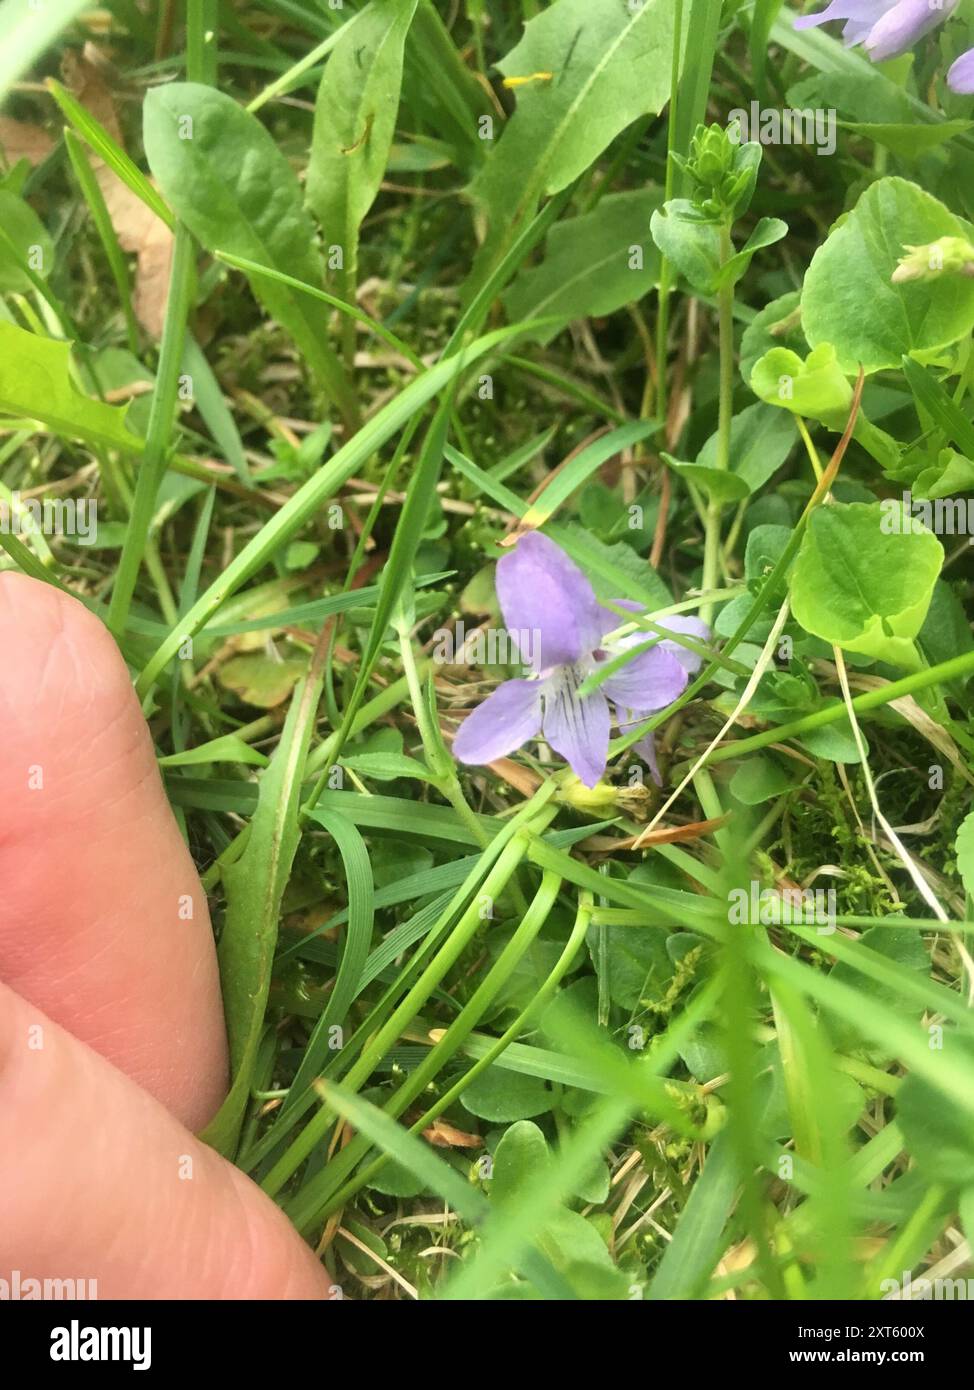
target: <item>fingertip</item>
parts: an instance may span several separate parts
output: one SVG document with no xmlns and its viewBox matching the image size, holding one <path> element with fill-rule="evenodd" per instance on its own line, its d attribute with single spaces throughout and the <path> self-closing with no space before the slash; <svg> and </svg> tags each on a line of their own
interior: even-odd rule
<svg viewBox="0 0 974 1390">
<path fill-rule="evenodd" d="M 152 743 L 122 657 L 106 627 L 74 597 L 41 582 L 8 571 L 0 576 L 0 882 L 0 977 L 157 1096 L 191 1127 L 201 1128 L 217 1109 L 226 1084 L 226 1047 L 213 940 L 205 894 L 163 792 Z"/>
</svg>

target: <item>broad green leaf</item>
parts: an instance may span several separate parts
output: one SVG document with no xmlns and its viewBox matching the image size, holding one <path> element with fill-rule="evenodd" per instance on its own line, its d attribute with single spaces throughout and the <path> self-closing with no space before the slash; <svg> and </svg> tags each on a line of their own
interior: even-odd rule
<svg viewBox="0 0 974 1390">
<path fill-rule="evenodd" d="M 792 533 L 789 527 L 773 524 L 762 524 L 754 527 L 749 533 L 745 550 L 745 576 L 748 587 L 752 592 L 757 592 L 773 570 L 790 542 Z"/>
<path fill-rule="evenodd" d="M 974 899 L 974 812 L 970 812 L 963 820 L 957 832 L 955 847 L 958 869 L 968 896 Z"/>
<path fill-rule="evenodd" d="M 731 778 L 730 787 L 731 794 L 741 803 L 748 806 L 758 805 L 784 794 L 795 786 L 795 780 L 780 763 L 769 757 L 755 756 L 744 761 Z"/>
<path fill-rule="evenodd" d="M 805 276 L 802 297 L 803 325 L 809 344 L 833 343 L 840 368 L 852 376 L 861 364 L 866 374 L 898 366 L 904 353 L 934 360 L 939 352 L 968 335 L 974 325 L 974 281 L 948 272 L 922 282 L 891 283 L 891 277 L 906 246 L 924 246 L 945 236 L 965 238 L 966 228 L 943 204 L 915 184 L 900 178 L 888 176 L 869 186 L 851 212 L 839 222 L 816 253 Z"/>
<path fill-rule="evenodd" d="M 304 679 L 293 697 L 278 747 L 259 784 L 258 800 L 242 854 L 221 871 L 227 894 L 226 916 L 218 953 L 229 1044 L 232 1085 L 228 1096 L 204 1133 L 205 1140 L 227 1156 L 234 1151 L 249 1096 L 268 997 L 282 901 L 301 836 L 298 818 L 302 783 L 322 682 L 320 671 Z"/>
<path fill-rule="evenodd" d="M 709 497 L 722 503 L 740 501 L 761 488 L 785 461 L 795 442 L 795 430 L 788 418 L 758 403 L 747 408 L 734 417 L 731 430 L 730 470 L 717 468 L 718 436 L 715 432 L 706 442 L 694 463 L 679 462 L 664 452 L 662 456 L 673 470 L 700 489 Z"/>
<path fill-rule="evenodd" d="M 77 388 L 71 373 L 71 345 L 63 341 L 41 337 L 8 322 L 0 322 L 0 413 L 37 420 L 53 433 L 65 439 L 80 439 L 90 446 L 117 449 L 129 454 L 139 454 L 144 446 L 143 440 L 129 431 L 125 423 L 127 409 L 92 400 Z"/>
<path fill-rule="evenodd" d="M 747 407 L 734 416 L 731 429 L 730 462 L 731 471 L 745 486 L 747 493 L 757 492 L 785 461 L 794 446 L 797 437 L 794 425 L 785 417 L 761 404 Z M 718 451 L 718 436 L 715 432 L 706 442 L 698 455 L 696 463 L 709 467 L 715 464 Z"/>
<path fill-rule="evenodd" d="M 548 238 L 545 257 L 537 266 L 523 271 L 503 298 L 510 320 L 558 316 L 567 321 L 585 317 L 607 315 L 643 297 L 658 280 L 660 256 L 649 234 L 650 219 L 660 203 L 660 192 L 651 188 L 606 195 L 592 212 L 556 223 Z M 557 324 L 537 329 L 532 336 L 546 344 L 559 330 Z"/>
<path fill-rule="evenodd" d="M 490 1200 L 493 1207 L 512 1208 L 533 1180 L 551 1166 L 552 1158 L 543 1132 L 528 1119 L 513 1123 L 505 1132 L 494 1153 L 490 1187 Z M 593 1265 L 600 1270 L 615 1270 L 604 1241 L 592 1224 L 573 1211 L 564 1208 L 557 1212 L 539 1235 L 539 1248 L 574 1285 L 573 1268 L 579 1264 Z"/>
<path fill-rule="evenodd" d="M 586 170 L 618 134 L 641 115 L 659 112 L 669 98 L 675 0 L 646 0 L 636 8 L 613 0 L 558 0 L 526 23 L 522 39 L 497 65 L 517 91 L 517 108 L 469 191 L 486 209 L 491 230 L 483 258 L 490 265 L 511 241 L 523 219 L 532 216 L 542 196 L 558 193 Z"/>
<path fill-rule="evenodd" d="M 282 1110 L 286 1111 L 305 1091 L 322 1068 L 332 1045 L 332 1029 L 337 1026 L 341 1038 L 348 1023 L 348 1012 L 360 989 L 374 930 L 374 884 L 369 852 L 362 835 L 348 818 L 337 812 L 319 812 L 315 819 L 332 837 L 339 850 L 346 879 L 349 906 L 340 966 L 334 980 L 326 1007 L 317 1020 Z"/>
<path fill-rule="evenodd" d="M 681 462 L 672 458 L 669 454 L 663 453 L 662 456 L 670 467 L 680 476 L 700 489 L 710 498 L 723 503 L 744 500 L 749 494 L 749 489 L 746 482 L 731 471 L 700 463 Z"/>
<path fill-rule="evenodd" d="M 613 1003 L 627 1011 L 637 1012 L 646 1001 L 653 1002 L 662 998 L 673 971 L 672 963 L 667 951 L 665 933 L 654 927 L 608 926 L 590 929 L 589 945 L 600 979 L 600 988 L 604 989 Z"/>
<path fill-rule="evenodd" d="M 435 780 L 427 767 L 415 758 L 391 752 L 387 753 L 375 753 L 345 754 L 340 761 L 364 777 L 384 781 L 388 781 L 403 778 L 429 782 Z"/>
<path fill-rule="evenodd" d="M 493 1063 L 467 1086 L 460 1097 L 460 1103 L 472 1114 L 491 1122 L 507 1122 L 530 1118 L 551 1110 L 555 1103 L 555 1095 L 541 1078 L 510 1073 Z"/>
<path fill-rule="evenodd" d="M 286 159 L 258 119 L 220 91 L 195 83 L 175 83 L 153 88 L 146 96 L 144 111 L 144 141 L 148 162 L 168 202 L 208 252 L 225 251 L 317 285 L 322 281 L 313 224 L 304 208 L 300 184 Z M 255 294 L 292 337 L 329 395 L 353 425 L 357 412 L 349 384 L 327 339 L 327 322 L 305 295 L 265 276 L 250 278 Z"/>
<path fill-rule="evenodd" d="M 490 1199 L 492 1204 L 501 1205 L 516 1199 L 519 1191 L 529 1180 L 550 1162 L 548 1143 L 539 1127 L 529 1120 L 520 1120 L 510 1125 L 502 1137 L 494 1153 L 491 1175 Z"/>
<path fill-rule="evenodd" d="M 263 766 L 267 765 L 268 757 L 245 742 L 236 734 L 227 734 L 196 747 L 163 757 L 158 760 L 161 767 L 191 766 L 227 762 Z"/>
<path fill-rule="evenodd" d="M 832 762 L 846 764 L 855 764 L 861 762 L 861 755 L 851 727 L 847 724 L 843 726 L 828 726 L 808 731 L 799 740 L 801 747 L 814 756 Z"/>
<path fill-rule="evenodd" d="M 787 93 L 789 105 L 802 108 L 834 108 L 843 116 L 855 121 L 880 121 L 886 123 L 904 123 L 908 121 L 936 123 L 938 118 L 930 108 L 903 89 L 885 68 L 872 65 L 861 51 L 836 44 L 824 29 L 818 34 L 795 32 L 795 38 L 823 39 L 838 62 L 834 64 L 824 61 L 825 53 L 802 53 L 802 57 L 817 69 L 789 87 Z M 779 43 L 782 24 L 778 23 L 778 38 Z"/>
<path fill-rule="evenodd" d="M 788 234 L 788 225 L 779 218 L 762 217 L 759 221 L 743 245 L 718 272 L 716 289 L 728 284 L 734 284 L 744 276 L 755 253 L 776 243 Z"/>
<path fill-rule="evenodd" d="M 944 557 L 940 541 L 908 516 L 901 503 L 896 502 L 902 534 L 886 529 L 887 513 L 882 504 L 835 504 L 818 508 L 811 517 L 791 575 L 792 608 L 796 619 L 808 632 L 842 648 L 911 668 L 918 664 L 913 640 L 920 631 Z"/>
<path fill-rule="evenodd" d="M 954 589 L 943 579 L 939 579 L 935 586 L 926 618 L 919 635 L 919 642 L 930 665 L 934 666 L 957 656 L 974 650 L 974 640 L 963 604 Z M 962 690 L 970 677 L 961 677 L 957 683 L 957 688 Z"/>
<path fill-rule="evenodd" d="M 31 290 L 31 281 L 22 268 L 25 264 L 42 278 L 47 278 L 53 266 L 53 245 L 47 232 L 33 208 L 14 192 L 0 188 L 0 226 L 12 245 L 0 242 L 0 293 Z"/>
<path fill-rule="evenodd" d="M 0 32 L 4 40 L 0 48 L 0 97 L 5 96 L 13 83 L 71 22 L 81 9 L 86 8 L 81 0 L 48 0 L 41 6 L 34 0 L 5 0 L 0 9 Z"/>
<path fill-rule="evenodd" d="M 385 173 L 399 106 L 405 40 L 416 8 L 416 0 L 372 0 L 343 31 L 327 62 L 318 91 L 307 178 L 307 202 L 321 225 L 326 246 L 342 247 L 346 276 L 354 282 L 359 228 L 376 196 Z"/>
<path fill-rule="evenodd" d="M 926 1078 L 916 1073 L 909 1075 L 898 1092 L 896 1102 L 896 1118 L 903 1132 L 907 1148 L 928 1180 L 954 1189 L 974 1187 L 974 1052 L 970 1040 L 952 1029 L 944 1029 L 942 1056 L 949 1055 L 966 1067 L 970 1084 L 967 1107 L 950 1103 L 940 1090 Z"/>
<path fill-rule="evenodd" d="M 232 657 L 219 668 L 218 677 L 221 685 L 237 694 L 242 701 L 255 707 L 269 709 L 280 705 L 289 695 L 306 668 L 306 661 L 298 658 L 279 659 L 263 651 Z"/>
<path fill-rule="evenodd" d="M 762 401 L 840 430 L 844 428 L 852 399 L 852 387 L 837 362 L 836 351 L 831 343 L 821 343 L 803 361 L 795 352 L 783 347 L 772 348 L 754 364 L 750 378 L 751 388 Z"/>
<path fill-rule="evenodd" d="M 926 152 L 970 130 L 974 122 L 957 119 L 924 124 L 913 121 L 900 123 L 841 121 L 839 125 L 853 134 L 873 141 L 908 161 L 913 161 Z"/>
<path fill-rule="evenodd" d="M 958 493 L 974 490 L 974 461 L 952 449 L 947 448 L 937 451 L 936 462 L 931 466 L 921 470 L 914 481 L 912 490 L 914 497 L 924 500 L 946 498 Z M 966 498 L 959 503 L 966 510 Z"/>
<path fill-rule="evenodd" d="M 716 223 L 701 221 L 692 201 L 675 198 L 653 213 L 651 224 L 652 236 L 660 250 L 692 287 L 707 295 L 715 292 L 720 271 L 720 232 Z"/>
<path fill-rule="evenodd" d="M 736 283 L 745 273 L 757 251 L 775 243 L 787 234 L 787 224 L 777 218 L 762 218 L 743 246 L 722 263 L 720 230 L 716 224 L 702 221 L 689 200 L 677 199 L 669 202 L 661 209 L 653 213 L 651 225 L 652 235 L 658 247 L 695 289 L 704 294 L 714 294 L 723 286 Z"/>
<path fill-rule="evenodd" d="M 744 381 L 750 385 L 752 371 L 756 362 L 773 348 L 782 347 L 804 354 L 807 350 L 807 344 L 801 329 L 800 292 L 793 291 L 773 300 L 757 313 L 745 329 L 740 343 L 740 372 Z"/>
</svg>

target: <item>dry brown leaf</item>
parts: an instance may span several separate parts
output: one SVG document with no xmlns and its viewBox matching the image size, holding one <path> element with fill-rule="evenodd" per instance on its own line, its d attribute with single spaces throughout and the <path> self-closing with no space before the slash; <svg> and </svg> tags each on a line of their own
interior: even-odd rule
<svg viewBox="0 0 974 1390">
<path fill-rule="evenodd" d="M 113 98 L 106 82 L 104 74 L 109 68 L 108 61 L 94 44 L 86 43 L 82 51 L 68 49 L 63 53 L 61 69 L 65 83 L 79 102 L 106 130 L 120 147 L 124 145 Z"/>
<path fill-rule="evenodd" d="M 437 1119 L 427 1128 L 422 1131 L 422 1135 L 432 1146 L 447 1148 L 451 1147 L 468 1148 L 475 1148 L 482 1147 L 484 1142 L 481 1137 L 458 1129 L 442 1120 Z"/>
<path fill-rule="evenodd" d="M 12 167 L 21 159 L 26 158 L 32 166 L 39 164 L 48 154 L 53 147 L 54 142 L 51 137 L 42 127 L 18 121 L 8 117 L 0 117 L 0 142 L 7 164 Z"/>
<path fill-rule="evenodd" d="M 173 252 L 173 233 L 111 169 L 89 152 L 92 168 L 122 250 L 137 257 L 133 305 L 136 316 L 151 338 L 160 339 L 163 328 Z M 66 52 L 62 68 L 66 82 L 79 102 L 101 123 L 120 147 L 124 147 L 113 99 L 103 76 L 96 48 L 88 43 L 83 54 Z"/>
</svg>

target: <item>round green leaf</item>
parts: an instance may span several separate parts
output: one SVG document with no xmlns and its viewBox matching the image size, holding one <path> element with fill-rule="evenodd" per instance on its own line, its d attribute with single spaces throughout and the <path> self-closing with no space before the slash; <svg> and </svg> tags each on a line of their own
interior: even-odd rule
<svg viewBox="0 0 974 1390">
<path fill-rule="evenodd" d="M 927 358 L 967 336 L 974 325 L 974 280 L 950 272 L 923 282 L 892 283 L 891 277 L 906 246 L 924 246 L 944 236 L 964 237 L 967 229 L 943 204 L 910 181 L 888 176 L 869 186 L 851 213 L 836 226 L 813 258 L 805 278 L 802 296 L 803 325 L 808 342 L 814 347 L 827 340 L 835 345 L 841 369 L 853 375 L 861 365 L 866 373 L 897 367 L 904 353 Z"/>
<path fill-rule="evenodd" d="M 529 1118 L 553 1109 L 554 1095 L 542 1079 L 518 1073 L 496 1066 L 490 1066 L 465 1089 L 461 1097 L 461 1103 L 471 1113 L 483 1119 L 496 1122 L 506 1122 Z"/>
<path fill-rule="evenodd" d="M 31 288 L 31 282 L 22 266 L 28 266 L 44 279 L 48 276 L 53 264 L 53 246 L 46 230 L 35 212 L 24 200 L 8 189 L 0 189 L 0 224 L 13 246 L 0 245 L 0 293 L 27 291 Z"/>
<path fill-rule="evenodd" d="M 917 660 L 913 642 L 923 623 L 945 554 L 939 541 L 900 506 L 898 532 L 891 527 L 889 509 L 882 504 L 834 504 L 821 507 L 812 514 L 790 579 L 793 615 L 807 632 L 842 648 L 912 668 Z"/>
</svg>

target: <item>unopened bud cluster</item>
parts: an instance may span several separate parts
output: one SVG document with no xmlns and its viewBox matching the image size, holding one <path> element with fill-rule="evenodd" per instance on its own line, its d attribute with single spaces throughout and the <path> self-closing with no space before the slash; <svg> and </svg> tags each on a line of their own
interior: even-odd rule
<svg viewBox="0 0 974 1390">
<path fill-rule="evenodd" d="M 731 222 L 747 208 L 753 188 L 756 166 L 751 146 L 743 144 L 718 123 L 706 127 L 699 124 L 692 139 L 687 159 L 674 154 L 673 158 L 692 182 L 692 200 L 703 220 Z"/>
</svg>

